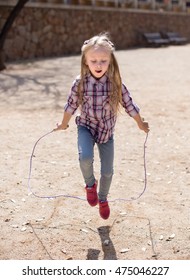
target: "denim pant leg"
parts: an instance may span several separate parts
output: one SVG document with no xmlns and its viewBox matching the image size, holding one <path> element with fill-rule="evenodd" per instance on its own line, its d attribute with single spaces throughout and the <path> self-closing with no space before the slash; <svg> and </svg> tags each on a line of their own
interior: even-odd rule
<svg viewBox="0 0 190 280">
<path fill-rule="evenodd" d="M 109 191 L 112 179 L 113 174 L 113 170 L 114 152 L 114 143 L 113 134 L 108 141 L 108 142 L 102 144 L 98 144 L 99 153 L 101 164 L 101 175 L 100 182 L 99 193 L 98 195 L 100 200 L 104 201 L 107 200 L 107 196 Z"/>
<path fill-rule="evenodd" d="M 90 132 L 86 127 L 82 126 L 78 126 L 78 148 L 79 158 L 80 168 L 83 175 L 84 180 L 87 186 L 92 187 L 95 182 L 94 172 L 93 168 L 94 154 L 94 146 L 95 142 L 91 133 Z"/>
</svg>

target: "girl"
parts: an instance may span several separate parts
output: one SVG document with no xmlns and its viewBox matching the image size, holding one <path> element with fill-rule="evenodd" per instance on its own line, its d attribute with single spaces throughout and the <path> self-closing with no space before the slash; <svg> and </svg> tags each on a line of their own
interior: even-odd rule
<svg viewBox="0 0 190 280">
<path fill-rule="evenodd" d="M 113 174 L 114 144 L 113 134 L 117 116 L 119 105 L 122 105 L 127 113 L 136 121 L 140 129 L 148 134 L 149 128 L 148 123 L 143 120 L 140 115 L 138 106 L 133 101 L 125 85 L 122 83 L 119 68 L 114 53 L 114 45 L 110 40 L 107 34 L 100 34 L 84 42 L 82 47 L 81 68 L 81 75 L 75 79 L 71 91 L 64 109 L 64 113 L 62 123 L 58 125 L 54 130 L 64 130 L 68 128 L 71 117 L 79 107 L 80 109 L 80 115 L 76 117 L 76 122 L 78 130 L 78 149 L 80 166 L 86 186 L 85 188 L 88 202 L 91 206 L 99 205 L 99 210 L 100 216 L 104 219 L 108 219 L 110 214 L 110 210 L 107 198 L 111 183 Z M 97 144 L 101 165 L 101 176 L 99 184 L 99 191 L 97 194 L 97 189 L 98 183 L 94 176 L 93 166 L 94 150 L 95 143 Z"/>
</svg>

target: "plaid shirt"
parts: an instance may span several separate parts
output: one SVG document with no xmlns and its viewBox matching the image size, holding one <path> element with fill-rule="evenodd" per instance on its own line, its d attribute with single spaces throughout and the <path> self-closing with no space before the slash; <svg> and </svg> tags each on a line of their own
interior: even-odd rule
<svg viewBox="0 0 190 280">
<path fill-rule="evenodd" d="M 113 134 L 116 121 L 116 114 L 110 104 L 109 98 L 110 92 L 110 81 L 106 75 L 102 76 L 100 79 L 96 80 L 93 76 L 89 74 L 90 75 L 86 76 L 84 84 L 83 103 L 80 109 L 80 115 L 76 117 L 76 124 L 87 127 L 89 129 L 97 143 L 106 143 Z M 132 117 L 136 115 L 139 111 L 138 105 L 134 104 L 129 92 L 124 84 L 122 84 L 122 105 L 127 113 Z M 71 91 L 68 97 L 67 103 L 64 108 L 65 111 L 74 114 L 78 107 L 78 101 L 77 90 L 80 78 L 77 77 L 73 84 Z"/>
</svg>

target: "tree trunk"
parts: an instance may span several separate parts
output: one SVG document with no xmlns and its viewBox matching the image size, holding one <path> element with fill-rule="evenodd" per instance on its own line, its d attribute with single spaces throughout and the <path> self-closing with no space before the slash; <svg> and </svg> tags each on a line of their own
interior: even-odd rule
<svg viewBox="0 0 190 280">
<path fill-rule="evenodd" d="M 17 4 L 16 5 L 11 12 L 4 25 L 1 31 L 0 36 L 0 71 L 4 70 L 6 67 L 4 63 L 4 56 L 3 49 L 6 38 L 9 31 L 14 21 L 26 3 L 30 1 L 28 0 L 18 0 Z"/>
</svg>

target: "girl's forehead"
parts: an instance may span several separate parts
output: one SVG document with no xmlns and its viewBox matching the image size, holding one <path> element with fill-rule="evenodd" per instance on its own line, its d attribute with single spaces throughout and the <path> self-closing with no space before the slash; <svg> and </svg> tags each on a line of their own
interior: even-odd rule
<svg viewBox="0 0 190 280">
<path fill-rule="evenodd" d="M 111 53 L 108 49 L 102 46 L 93 46 L 93 47 L 89 49 L 86 53 L 86 56 L 101 56 L 110 57 L 110 53 Z"/>
</svg>

